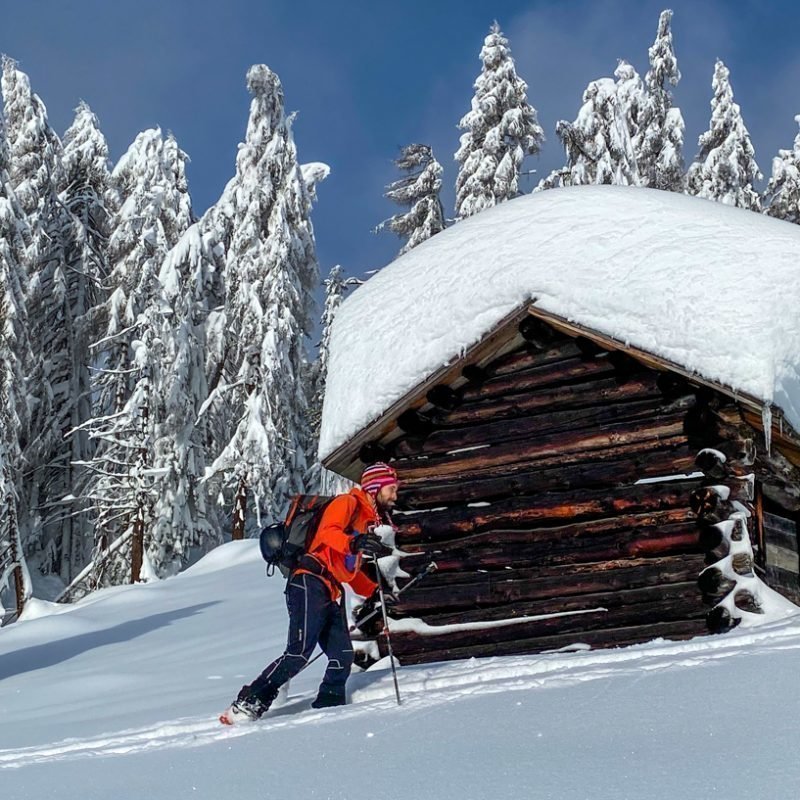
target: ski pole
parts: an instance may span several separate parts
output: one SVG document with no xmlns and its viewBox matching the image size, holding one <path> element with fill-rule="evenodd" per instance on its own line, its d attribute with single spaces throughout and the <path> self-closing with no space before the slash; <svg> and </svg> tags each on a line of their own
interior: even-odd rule
<svg viewBox="0 0 800 800">
<path fill-rule="evenodd" d="M 432 561 L 428 565 L 423 571 L 418 574 L 397 592 L 398 597 L 402 595 L 405 591 L 438 569 L 436 562 Z M 359 622 L 362 624 L 380 613 L 380 609 L 375 609 Z M 317 660 L 323 655 L 322 650 L 301 669 L 305 669 Z M 358 628 L 354 625 L 349 628 L 351 632 Z"/>
<path fill-rule="evenodd" d="M 386 638 L 387 648 L 391 666 L 397 702 L 398 706 L 401 705 L 401 701 L 397 676 L 392 649 L 387 615 L 382 585 L 381 576 L 378 564 L 378 558 L 374 554 L 373 559 L 376 569 L 378 580 L 378 589 L 383 619 L 384 629 L 384 634 Z"/>
</svg>

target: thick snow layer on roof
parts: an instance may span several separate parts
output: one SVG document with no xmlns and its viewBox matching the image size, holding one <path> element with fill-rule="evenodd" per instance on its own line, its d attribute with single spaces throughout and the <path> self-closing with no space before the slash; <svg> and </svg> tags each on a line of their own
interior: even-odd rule
<svg viewBox="0 0 800 800">
<path fill-rule="evenodd" d="M 532 299 L 538 307 L 666 359 L 711 380 L 779 407 L 796 430 L 800 430 L 800 226 L 709 201 L 666 192 L 625 187 L 585 186 L 526 195 L 459 222 L 385 267 L 343 302 L 333 326 L 319 456 L 324 459 L 432 373 L 459 356 L 517 307 Z"/>
</svg>

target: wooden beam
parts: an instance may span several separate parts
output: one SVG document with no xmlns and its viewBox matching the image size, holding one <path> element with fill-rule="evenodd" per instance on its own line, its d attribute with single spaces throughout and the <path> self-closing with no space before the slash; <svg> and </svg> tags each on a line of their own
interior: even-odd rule
<svg viewBox="0 0 800 800">
<path fill-rule="evenodd" d="M 543 467 L 548 460 L 563 458 L 568 454 L 577 454 L 588 460 L 588 452 L 616 447 L 621 449 L 645 442 L 655 444 L 683 436 L 684 414 L 669 414 L 638 421 L 610 424 L 599 430 L 588 430 L 575 433 L 571 431 L 474 450 L 424 460 L 400 459 L 394 463 L 401 481 L 406 480 L 439 478 L 516 463 L 538 461 Z"/>
<path fill-rule="evenodd" d="M 500 642 L 462 647 L 441 647 L 434 637 L 429 637 L 426 647 L 404 652 L 401 661 L 403 665 L 410 665 L 479 657 L 528 654 L 555 651 L 577 644 L 588 645 L 593 649 L 624 646 L 647 641 L 660 637 L 674 640 L 689 639 L 707 632 L 705 618 L 692 615 L 685 619 L 662 622 L 650 622 L 640 625 L 628 625 L 575 632 L 560 633 L 523 640 Z M 387 655 L 384 636 L 377 639 L 381 656 Z"/>
<path fill-rule="evenodd" d="M 674 403 L 668 404 L 659 399 L 651 399 L 600 405 L 568 410 L 540 409 L 538 413 L 464 427 L 435 429 L 420 440 L 406 440 L 395 447 L 395 454 L 400 457 L 419 455 L 442 455 L 451 451 L 478 445 L 496 445 L 510 440 L 517 441 L 534 437 L 552 436 L 560 432 L 568 432 L 575 434 L 583 430 L 601 430 L 607 425 L 662 416 L 680 410 L 688 410 L 695 401 L 691 395 L 684 399 L 683 406 Z"/>
<path fill-rule="evenodd" d="M 643 452 L 626 452 L 620 457 L 604 458 L 605 451 L 595 451 L 587 455 L 587 460 L 576 463 L 556 464 L 545 468 L 534 465 L 518 473 L 483 476 L 467 474 L 452 480 L 433 480 L 411 484 L 401 483 L 398 508 L 405 510 L 423 509 L 447 505 L 494 501 L 517 495 L 533 495 L 543 492 L 622 486 L 644 478 L 693 472 L 694 462 L 693 453 L 686 444 L 676 446 L 648 448 Z"/>
</svg>

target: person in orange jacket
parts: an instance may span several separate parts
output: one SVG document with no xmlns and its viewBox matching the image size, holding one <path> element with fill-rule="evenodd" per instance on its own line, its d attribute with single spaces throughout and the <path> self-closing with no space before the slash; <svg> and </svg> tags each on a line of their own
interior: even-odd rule
<svg viewBox="0 0 800 800">
<path fill-rule="evenodd" d="M 286 600 L 289 613 L 289 635 L 285 652 L 263 670 L 253 682 L 242 687 L 236 699 L 220 717 L 221 723 L 230 724 L 257 719 L 267 711 L 277 695 L 279 688 L 305 667 L 318 643 L 330 661 L 312 707 L 321 708 L 345 704 L 345 686 L 353 664 L 353 654 L 343 597 L 343 584 L 348 584 L 354 592 L 375 602 L 378 586 L 362 569 L 363 556 L 376 557 L 392 553 L 372 530 L 390 520 L 388 515 L 396 503 L 399 483 L 395 469 L 381 462 L 367 467 L 362 474 L 360 486 L 334 498 L 324 511 L 314 538 L 287 583 Z"/>
</svg>

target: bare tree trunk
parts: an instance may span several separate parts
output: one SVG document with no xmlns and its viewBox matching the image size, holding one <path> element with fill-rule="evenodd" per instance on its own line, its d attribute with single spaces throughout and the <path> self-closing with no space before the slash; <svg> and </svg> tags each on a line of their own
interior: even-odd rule
<svg viewBox="0 0 800 800">
<path fill-rule="evenodd" d="M 139 581 L 141 577 L 141 570 L 143 562 L 144 544 L 144 508 L 140 506 L 137 512 L 132 538 L 131 555 L 131 583 L 135 583 Z"/>
<path fill-rule="evenodd" d="M 244 539 L 246 513 L 247 497 L 248 492 L 246 480 L 243 476 L 240 480 L 235 498 L 234 505 L 233 523 L 232 532 L 232 540 L 240 540 Z"/>
</svg>

